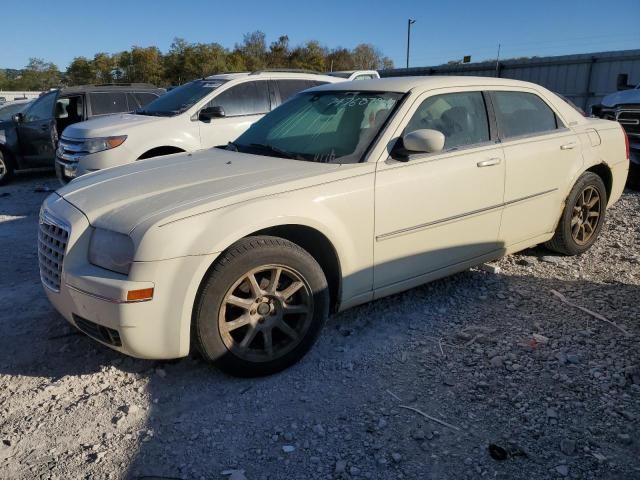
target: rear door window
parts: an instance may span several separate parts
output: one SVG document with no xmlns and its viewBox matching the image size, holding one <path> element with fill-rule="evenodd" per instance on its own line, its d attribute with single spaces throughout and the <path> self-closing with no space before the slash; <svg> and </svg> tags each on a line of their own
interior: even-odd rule
<svg viewBox="0 0 640 480">
<path fill-rule="evenodd" d="M 282 103 L 284 102 L 292 96 L 302 91 L 312 87 L 316 86 L 317 82 L 313 81 L 305 80 L 298 80 L 294 79 L 286 80 L 277 80 L 276 82 L 278 85 L 280 93 L 280 98 Z"/>
<path fill-rule="evenodd" d="M 125 112 L 129 111 L 126 95 L 124 92 L 93 92 L 89 94 L 90 98 L 92 115 L 95 116 L 111 114 Z"/>
<path fill-rule="evenodd" d="M 542 99 L 533 93 L 523 92 L 492 92 L 493 105 L 501 138 L 508 138 L 545 133 L 556 130 L 559 126 L 555 113 Z"/>
<path fill-rule="evenodd" d="M 225 114 L 228 117 L 246 115 L 254 115 L 267 113 L 270 109 L 268 86 L 268 81 L 255 81 L 251 82 L 245 82 L 234 86 L 223 92 L 211 100 L 207 106 L 220 106 L 224 108 Z"/>
</svg>

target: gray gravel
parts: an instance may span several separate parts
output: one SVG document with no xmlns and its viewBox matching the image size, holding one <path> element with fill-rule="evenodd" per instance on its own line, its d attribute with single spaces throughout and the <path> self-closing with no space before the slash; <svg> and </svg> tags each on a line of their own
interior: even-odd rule
<svg viewBox="0 0 640 480">
<path fill-rule="evenodd" d="M 38 207 L 56 181 L 45 175 L 29 175 L 0 190 L 0 312 L 0 478 L 108 478 L 249 479 L 540 479 L 640 479 L 640 353 L 638 349 L 640 302 L 640 193 L 628 191 L 611 212 L 602 236 L 593 249 L 579 258 L 558 257 L 540 247 L 343 313 L 331 319 L 319 343 L 300 364 L 276 376 L 254 380 L 231 378 L 193 357 L 171 362 L 139 361 L 122 356 L 73 331 L 50 307 L 39 284 L 35 246 Z M 575 306 L 584 307 L 616 324 L 594 317 Z M 561 293 L 570 304 L 562 302 L 551 290 Z"/>
</svg>

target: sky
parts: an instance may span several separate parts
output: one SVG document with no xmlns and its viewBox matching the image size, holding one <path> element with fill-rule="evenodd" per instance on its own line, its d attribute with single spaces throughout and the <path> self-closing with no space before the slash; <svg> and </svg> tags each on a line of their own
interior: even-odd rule
<svg viewBox="0 0 640 480">
<path fill-rule="evenodd" d="M 21 0 L 1 2 L 0 13 L 3 46 L 0 50 L 0 68 L 23 68 L 31 57 L 40 57 L 64 70 L 75 56 L 93 57 L 96 52 L 111 53 L 128 49 L 132 46 L 157 46 L 165 53 L 176 36 L 191 42 L 217 42 L 230 49 L 242 40 L 244 33 L 256 30 L 266 32 L 268 44 L 284 34 L 289 36 L 291 46 L 317 39 L 323 46 L 352 48 L 360 43 L 371 43 L 392 59 L 397 67 L 404 67 L 406 62 L 407 18 L 413 18 L 417 22 L 412 26 L 410 66 L 436 65 L 471 55 L 473 61 L 494 59 L 501 43 L 501 58 L 538 55 L 542 56 L 640 48 L 640 0 L 619 0 L 607 2 L 600 0 L 414 0 L 344 0 L 338 1 L 242 0 L 238 2 L 193 0 L 166 0 L 50 1 Z"/>
</svg>

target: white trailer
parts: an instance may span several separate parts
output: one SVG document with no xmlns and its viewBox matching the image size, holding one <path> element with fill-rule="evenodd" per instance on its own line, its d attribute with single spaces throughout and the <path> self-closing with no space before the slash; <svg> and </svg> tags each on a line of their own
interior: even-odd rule
<svg viewBox="0 0 640 480">
<path fill-rule="evenodd" d="M 42 92 L 38 91 L 6 91 L 0 90 L 0 103 L 17 100 L 24 99 L 31 99 L 38 98 Z"/>
</svg>

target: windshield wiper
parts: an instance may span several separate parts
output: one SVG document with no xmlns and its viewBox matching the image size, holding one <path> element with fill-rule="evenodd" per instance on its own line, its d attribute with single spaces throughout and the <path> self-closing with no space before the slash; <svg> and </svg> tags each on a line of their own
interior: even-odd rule
<svg viewBox="0 0 640 480">
<path fill-rule="evenodd" d="M 266 152 L 269 152 L 278 156 L 285 158 L 294 159 L 298 159 L 298 155 L 279 148 L 269 144 L 250 143 L 252 144 L 248 145 L 253 148 L 257 148 Z"/>
</svg>

